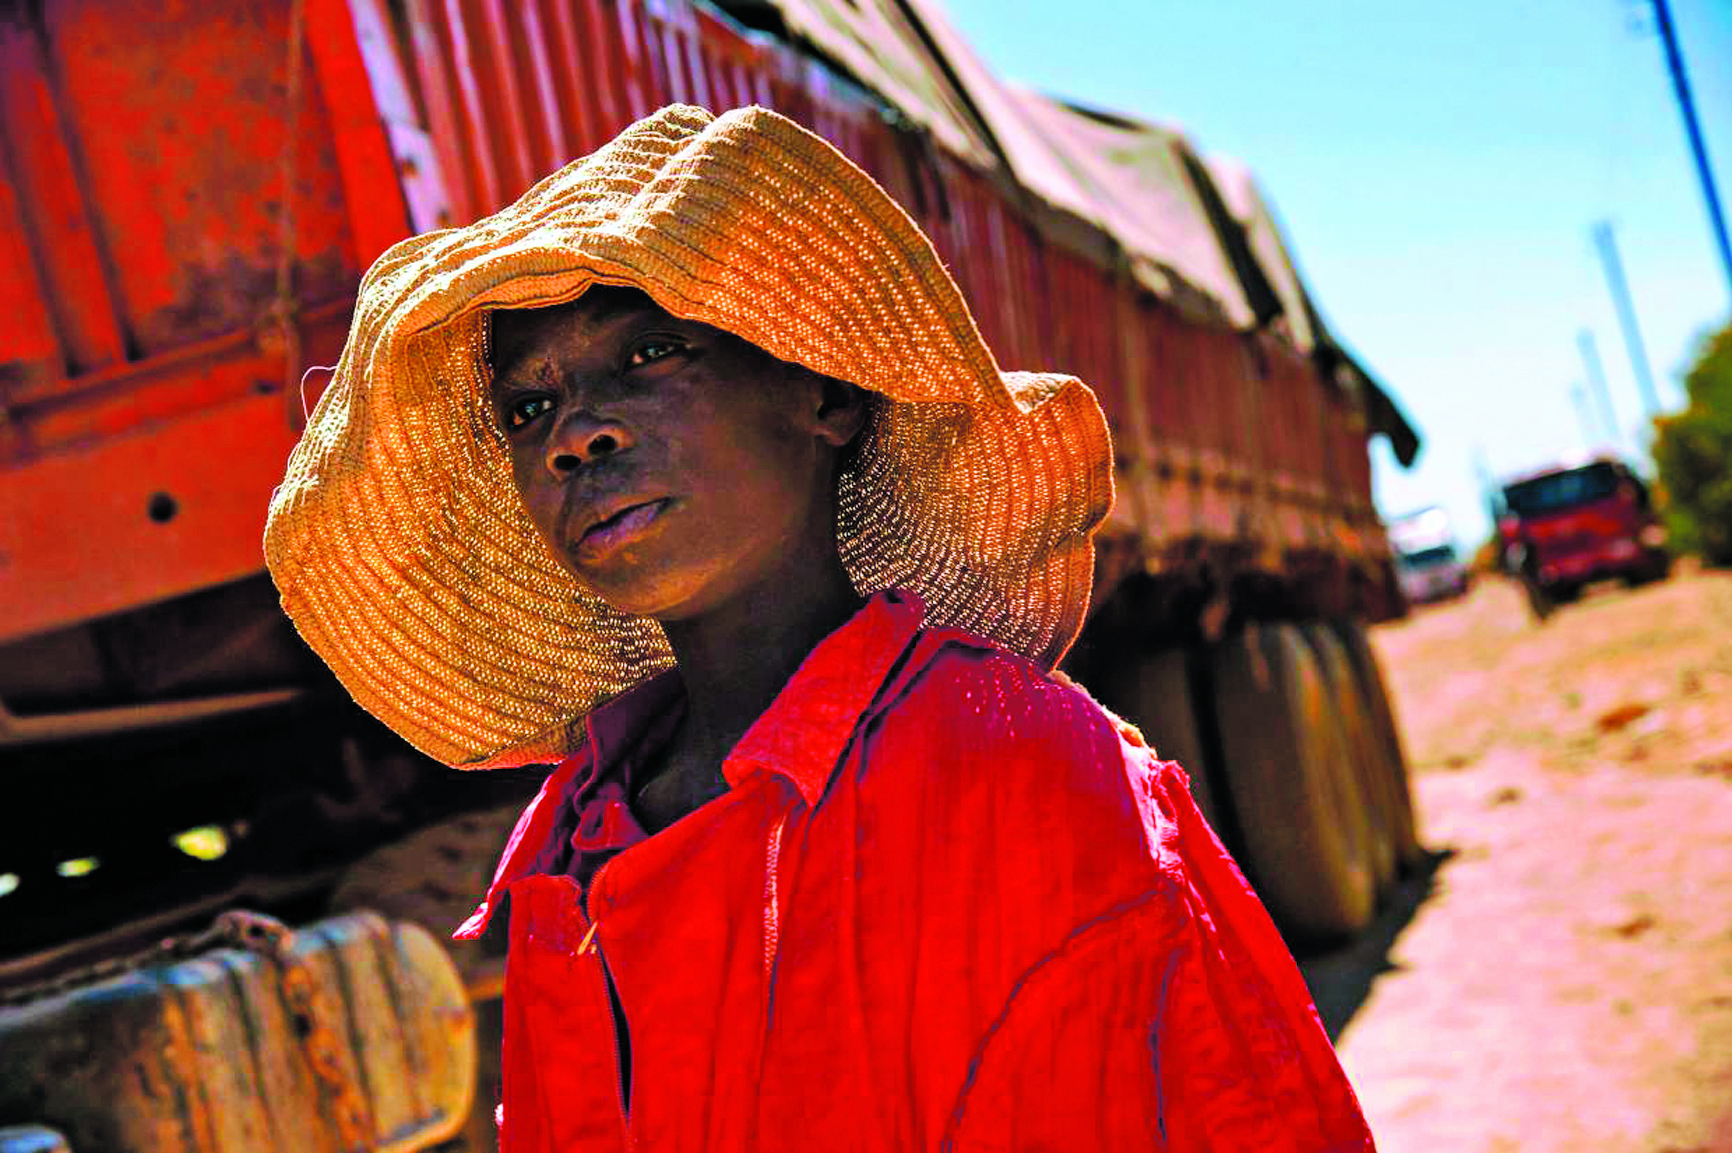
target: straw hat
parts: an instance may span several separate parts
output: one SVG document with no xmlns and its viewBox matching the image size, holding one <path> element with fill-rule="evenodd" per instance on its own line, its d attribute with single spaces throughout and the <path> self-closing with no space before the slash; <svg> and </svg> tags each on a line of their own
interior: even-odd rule
<svg viewBox="0 0 1732 1153">
<path fill-rule="evenodd" d="M 1089 603 L 1093 531 L 1112 503 L 1111 454 L 1106 426 L 1093 394 L 1074 377 L 1000 371 L 928 240 L 881 188 L 830 145 L 778 114 L 753 106 L 721 115 L 674 105 L 634 124 L 603 148 L 543 180 L 507 209 L 466 227 L 414 236 L 388 250 L 364 277 L 343 356 L 270 504 L 264 551 L 287 614 L 358 702 L 424 752 L 456 767 L 486 767 L 558 759 L 581 744 L 584 714 L 674 663 L 659 623 L 618 613 L 578 587 L 533 528 L 513 483 L 507 447 L 487 401 L 486 324 L 489 310 L 568 302 L 596 283 L 636 286 L 671 313 L 727 330 L 779 357 L 881 394 L 854 465 L 841 481 L 837 529 L 842 559 L 861 594 L 898 586 L 922 596 L 931 622 L 970 629 L 1051 667 L 1073 640 Z"/>
</svg>

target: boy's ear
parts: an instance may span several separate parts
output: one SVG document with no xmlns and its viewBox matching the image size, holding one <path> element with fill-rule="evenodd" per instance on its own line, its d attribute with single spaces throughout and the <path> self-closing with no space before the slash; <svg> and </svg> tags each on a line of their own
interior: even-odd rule
<svg viewBox="0 0 1732 1153">
<path fill-rule="evenodd" d="M 836 448 L 842 448 L 852 442 L 864 426 L 869 410 L 869 394 L 858 386 L 832 377 L 813 374 L 817 385 L 817 406 L 815 410 L 816 434 L 822 440 Z"/>
</svg>

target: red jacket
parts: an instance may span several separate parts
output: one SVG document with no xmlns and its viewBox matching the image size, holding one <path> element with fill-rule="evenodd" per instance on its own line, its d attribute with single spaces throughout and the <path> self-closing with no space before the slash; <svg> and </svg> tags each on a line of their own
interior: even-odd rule
<svg viewBox="0 0 1732 1153">
<path fill-rule="evenodd" d="M 589 717 L 586 750 L 562 763 L 520 821 L 485 900 L 458 936 L 478 935 L 505 892 L 511 895 L 501 1142 L 504 1153 L 582 1150 L 1257 1150 L 1371 1150 L 1371 1138 L 1290 956 L 1257 900 L 1192 804 L 1183 772 L 1119 729 L 1084 693 L 1052 682 L 1028 662 L 968 633 L 923 629 L 917 598 L 882 594 L 818 647 L 724 763 L 729 792 L 648 840 L 625 807 L 635 746 L 683 703 L 676 673 L 655 680 Z M 623 1010 L 630 1064 L 629 1120 L 619 1071 L 620 1043 L 607 973 Z M 613 851 L 585 895 L 574 877 Z"/>
</svg>

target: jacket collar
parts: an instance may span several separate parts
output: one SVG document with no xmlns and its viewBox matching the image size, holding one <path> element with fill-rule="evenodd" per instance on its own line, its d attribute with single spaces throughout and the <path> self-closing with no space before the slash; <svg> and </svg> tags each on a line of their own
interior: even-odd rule
<svg viewBox="0 0 1732 1153">
<path fill-rule="evenodd" d="M 853 617 L 816 646 L 760 718 L 747 731 L 724 761 L 723 774 L 732 787 L 761 769 L 779 773 L 796 786 L 808 806 L 816 805 L 860 720 L 922 626 L 925 605 L 914 593 L 890 591 L 877 594 Z"/>
<path fill-rule="evenodd" d="M 761 770 L 778 773 L 794 785 L 808 806 L 816 806 L 861 719 L 921 631 L 925 608 L 919 596 L 905 591 L 879 592 L 854 616 L 815 647 L 761 717 L 748 730 L 723 762 L 723 775 L 732 788 Z M 683 705 L 684 687 L 675 669 L 648 679 L 585 717 L 585 746 L 557 766 L 518 821 L 482 903 L 453 936 L 471 940 L 484 930 L 505 888 L 534 871 L 550 839 L 560 811 L 582 798 L 657 717 Z"/>
</svg>

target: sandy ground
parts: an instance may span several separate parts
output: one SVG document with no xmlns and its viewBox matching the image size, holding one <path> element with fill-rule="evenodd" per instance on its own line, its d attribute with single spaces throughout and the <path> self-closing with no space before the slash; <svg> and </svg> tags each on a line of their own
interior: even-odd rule
<svg viewBox="0 0 1732 1153">
<path fill-rule="evenodd" d="M 1609 586 L 1534 626 L 1515 587 L 1487 580 L 1467 599 L 1373 631 L 1407 742 L 1423 836 L 1438 856 L 1431 872 L 1408 883 L 1377 927 L 1353 947 L 1305 966 L 1383 1153 L 1430 1151 L 1732 1151 L 1732 575 L 1682 570 L 1662 585 L 1631 591 Z"/>
</svg>

